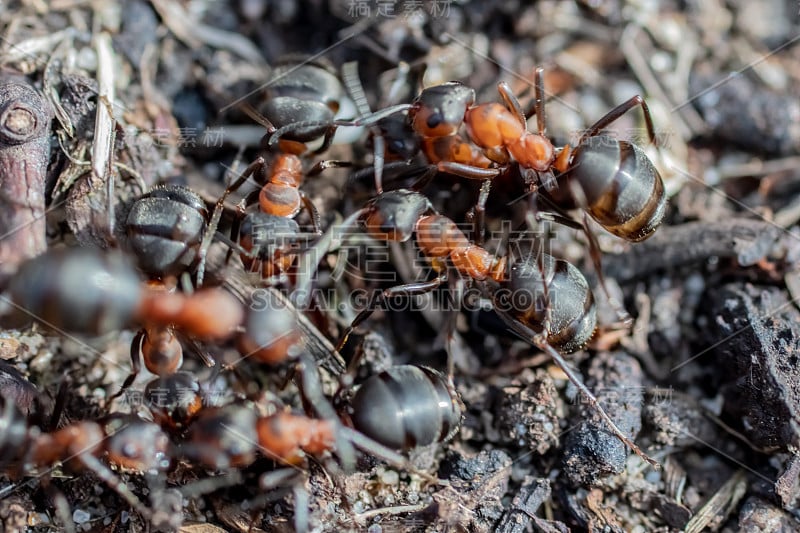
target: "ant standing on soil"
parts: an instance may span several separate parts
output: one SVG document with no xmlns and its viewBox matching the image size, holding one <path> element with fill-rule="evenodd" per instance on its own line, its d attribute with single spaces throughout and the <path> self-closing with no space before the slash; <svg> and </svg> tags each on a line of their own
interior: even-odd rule
<svg viewBox="0 0 800 533">
<path fill-rule="evenodd" d="M 616 307 L 604 281 L 599 244 L 586 219 L 586 213 L 609 232 L 630 242 L 639 242 L 649 237 L 661 223 L 666 212 L 666 197 L 662 179 L 650 160 L 638 145 L 603 134 L 602 130 L 634 107 L 641 105 L 650 141 L 655 145 L 655 133 L 649 109 L 643 98 L 637 95 L 613 109 L 589 128 L 580 138 L 574 150 L 568 144 L 558 153 L 545 134 L 543 68 L 535 71 L 535 112 L 537 119 L 537 133 L 528 131 L 525 116 L 518 101 L 504 81 L 497 86 L 504 103 L 474 104 L 474 91 L 456 81 L 425 89 L 416 100 L 409 114 L 414 129 L 431 142 L 426 152 L 437 170 L 484 181 L 476 207 L 476 242 L 482 242 L 484 212 L 492 179 L 503 172 L 512 160 L 519 165 L 530 188 L 531 211 L 537 219 L 552 220 L 582 231 L 587 235 L 590 255 L 602 289 Z M 460 146 L 466 145 L 456 135 L 462 122 L 466 125 L 468 136 L 498 168 L 485 168 L 485 164 L 467 163 L 476 156 Z M 538 211 L 536 205 L 540 189 L 545 201 L 555 209 L 554 213 Z M 575 208 L 584 209 L 584 220 L 579 224 L 564 212 Z M 627 312 L 618 307 L 618 314 L 628 322 Z M 441 145 L 449 148 L 441 153 Z"/>
<path fill-rule="evenodd" d="M 542 252 L 533 257 L 520 258 L 510 265 L 505 258 L 496 258 L 485 249 L 471 243 L 451 219 L 435 213 L 429 200 L 422 194 L 404 189 L 383 193 L 358 214 L 369 234 L 378 239 L 401 242 L 409 240 L 414 233 L 421 251 L 430 259 L 437 276 L 432 280 L 393 287 L 385 290 L 365 309 L 359 313 L 342 335 L 336 349 L 343 348 L 351 332 L 372 314 L 380 302 L 397 295 L 412 295 L 432 291 L 447 280 L 448 259 L 459 274 L 476 281 L 491 298 L 498 313 L 509 326 L 526 340 L 547 353 L 564 372 L 602 417 L 613 434 L 650 464 L 657 465 L 656 461 L 644 454 L 613 422 L 561 354 L 574 352 L 584 347 L 594 334 L 596 327 L 596 312 L 594 298 L 587 282 L 579 270 L 565 261 L 556 259 Z M 509 293 L 513 296 L 521 291 L 530 296 L 524 308 L 505 299 Z M 452 360 L 447 364 L 451 374 Z"/>
<path fill-rule="evenodd" d="M 655 133 L 649 109 L 641 96 L 635 96 L 612 110 L 590 127 L 580 138 L 574 150 L 568 144 L 557 154 L 551 142 L 545 135 L 543 68 L 538 68 L 535 72 L 537 133 L 528 131 L 525 118 L 520 105 L 507 83 L 498 83 L 498 90 L 505 103 L 474 104 L 474 90 L 456 82 L 424 89 L 409 113 L 414 129 L 427 138 L 437 139 L 455 136 L 462 121 L 466 126 L 469 139 L 483 150 L 488 159 L 500 165 L 515 161 L 526 171 L 533 191 L 543 188 L 547 193 L 557 190 L 559 178 L 564 181 L 572 201 L 568 203 L 566 197 L 557 197 L 557 206 L 566 209 L 581 207 L 608 231 L 631 242 L 637 242 L 650 236 L 662 221 L 666 207 L 666 199 L 662 180 L 652 163 L 637 145 L 603 134 L 602 130 L 634 107 L 641 105 L 650 140 L 655 145 Z M 454 158 L 440 163 L 439 169 L 470 178 L 483 178 L 480 168 L 458 165 L 465 162 Z M 492 177 L 501 173 L 502 169 L 494 168 Z"/>
<path fill-rule="evenodd" d="M 185 423 L 199 408 L 199 401 L 191 401 L 189 394 L 178 394 L 182 390 L 194 390 L 191 377 L 178 371 L 182 363 L 183 350 L 175 334 L 176 329 L 198 340 L 223 340 L 235 335 L 244 318 L 243 305 L 232 295 L 221 288 L 208 288 L 187 295 L 143 286 L 138 276 L 121 255 L 82 248 L 49 249 L 40 256 L 22 264 L 10 282 L 9 289 L 14 307 L 39 321 L 62 332 L 85 335 L 100 335 L 126 328 L 137 323 L 145 326 L 133 339 L 131 350 L 132 371 L 117 394 L 112 399 L 123 393 L 133 382 L 140 369 L 140 357 L 144 360 L 145 366 L 159 377 L 148 385 L 148 395 L 156 388 L 174 392 L 173 396 L 180 396 L 182 401 L 163 404 L 170 407 L 160 418 Z"/>
</svg>

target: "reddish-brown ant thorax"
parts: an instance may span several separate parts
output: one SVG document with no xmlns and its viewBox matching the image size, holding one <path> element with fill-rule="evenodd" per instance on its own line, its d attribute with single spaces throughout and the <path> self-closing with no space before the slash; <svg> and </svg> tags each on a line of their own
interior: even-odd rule
<svg viewBox="0 0 800 533">
<path fill-rule="evenodd" d="M 555 159 L 555 149 L 551 141 L 544 136 L 528 132 L 525 132 L 525 134 L 514 142 L 508 143 L 507 148 L 512 157 L 525 168 L 530 168 L 537 171 L 542 172 L 549 170 L 552 166 Z"/>
<path fill-rule="evenodd" d="M 526 130 L 517 117 L 511 114 L 501 103 L 489 103 L 473 107 L 466 112 L 465 121 L 470 139 L 483 149 L 493 149 L 505 146 L 518 139 L 524 134 Z"/>
<path fill-rule="evenodd" d="M 142 341 L 141 350 L 145 367 L 152 373 L 159 376 L 174 373 L 181 367 L 183 359 L 182 354 L 182 348 L 174 333 L 171 328 L 157 327 L 148 327 Z"/>
<path fill-rule="evenodd" d="M 486 279 L 494 265 L 494 256 L 483 248 L 473 245 L 469 245 L 465 247 L 453 250 L 450 256 L 454 266 L 459 272 L 469 277 L 480 281 Z"/>
<path fill-rule="evenodd" d="M 102 429 L 98 424 L 91 422 L 80 422 L 63 428 L 52 433 L 40 435 L 33 444 L 30 460 L 34 466 L 48 466 L 57 461 L 64 460 L 83 454 L 94 454 L 102 445 L 105 436 Z"/>
<path fill-rule="evenodd" d="M 293 217 L 298 214 L 302 206 L 302 201 L 296 187 L 271 182 L 264 185 L 259 194 L 259 204 L 264 212 L 272 215 L 284 217 Z"/>
<path fill-rule="evenodd" d="M 465 141 L 460 135 L 454 135 L 443 137 L 424 137 L 421 142 L 421 147 L 427 158 L 430 163 L 449 162 L 458 163 L 480 168 L 489 168 L 493 161 L 486 157 L 482 151 L 470 143 Z"/>
<path fill-rule="evenodd" d="M 302 180 L 303 172 L 301 160 L 294 154 L 279 154 L 274 161 L 268 183 L 264 185 L 259 194 L 259 203 L 263 211 L 276 216 L 293 217 L 298 214 L 302 207 L 302 203 L 298 188 Z"/>
<path fill-rule="evenodd" d="M 465 247 L 469 245 L 469 241 L 462 231 L 458 228 L 454 222 L 448 218 L 440 215 L 433 215 L 431 216 L 424 216 L 420 218 L 417 224 L 417 243 L 424 254 L 429 257 L 447 257 L 453 250 Z"/>
<path fill-rule="evenodd" d="M 244 314 L 241 304 L 234 296 L 222 289 L 212 288 L 198 291 L 190 295 L 178 293 L 172 294 L 158 292 L 145 294 L 139 309 L 139 317 L 145 323 L 173 325 L 200 339 L 207 340 L 220 340 L 230 337 L 243 320 Z"/>
<path fill-rule="evenodd" d="M 295 464 L 302 460 L 304 451 L 311 454 L 319 454 L 325 451 L 333 449 L 335 441 L 333 426 L 330 421 L 322 420 L 317 420 L 285 413 L 280 413 L 273 416 L 258 419 L 257 426 L 258 443 L 268 457 L 288 463 Z"/>
</svg>

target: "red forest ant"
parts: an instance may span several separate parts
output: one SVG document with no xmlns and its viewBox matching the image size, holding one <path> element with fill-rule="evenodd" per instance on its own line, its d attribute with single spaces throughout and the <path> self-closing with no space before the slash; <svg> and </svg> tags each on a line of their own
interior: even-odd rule
<svg viewBox="0 0 800 533">
<path fill-rule="evenodd" d="M 540 252 L 537 258 L 525 257 L 508 264 L 505 258 L 498 259 L 482 247 L 472 244 L 450 219 L 435 213 L 429 200 L 420 193 L 406 190 L 384 192 L 359 213 L 368 233 L 378 239 L 402 242 L 408 240 L 415 232 L 417 243 L 438 274 L 433 280 L 394 287 L 384 290 L 371 305 L 359 313 L 340 338 L 337 351 L 343 347 L 354 328 L 367 319 L 381 302 L 396 295 L 413 295 L 431 291 L 447 280 L 448 260 L 460 274 L 477 282 L 492 299 L 499 315 L 527 341 L 549 354 L 601 416 L 615 436 L 652 465 L 658 464 L 646 455 L 617 427 L 560 353 L 568 354 L 583 348 L 594 335 L 597 320 L 594 299 L 588 284 L 579 270 L 567 262 Z M 503 288 L 512 293 L 523 291 L 536 297 L 529 299 L 525 308 L 510 305 L 500 299 L 502 293 L 497 288 Z"/>
<path fill-rule="evenodd" d="M 558 187 L 551 174 L 556 171 L 572 196 L 572 203 L 560 197 L 556 207 L 571 209 L 577 205 L 583 208 L 608 231 L 631 242 L 637 242 L 650 236 L 662 221 L 666 206 L 665 193 L 660 175 L 642 150 L 634 144 L 602 134 L 602 130 L 634 107 L 641 105 L 650 140 L 655 145 L 655 133 L 649 109 L 641 96 L 635 96 L 612 110 L 590 127 L 580 138 L 574 150 L 568 144 L 557 155 L 553 144 L 545 135 L 543 68 L 538 68 L 535 72 L 537 133 L 528 131 L 525 117 L 517 100 L 506 82 L 497 85 L 505 104 L 493 103 L 474 105 L 474 91 L 460 83 L 454 82 L 425 89 L 416 100 L 409 114 L 413 126 L 421 135 L 434 138 L 454 136 L 462 122 L 466 125 L 469 138 L 494 162 L 502 164 L 514 161 L 539 177 L 539 183 L 530 183 L 534 190 L 540 187 L 549 192 Z M 445 162 L 438 169 L 473 178 L 486 178 L 481 171 Z M 491 169 L 494 175 L 500 174 L 501 169 Z"/>
</svg>

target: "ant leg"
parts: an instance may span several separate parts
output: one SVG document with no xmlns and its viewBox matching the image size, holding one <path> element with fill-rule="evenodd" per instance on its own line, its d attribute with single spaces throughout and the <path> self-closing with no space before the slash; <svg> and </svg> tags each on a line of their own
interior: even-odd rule
<svg viewBox="0 0 800 533">
<path fill-rule="evenodd" d="M 288 124 L 273 131 L 266 134 L 267 139 L 265 144 L 263 140 L 261 141 L 267 151 L 273 151 L 285 135 L 299 131 L 308 128 L 326 128 L 325 134 L 325 138 L 323 142 L 323 146 L 326 150 L 331 144 L 335 128 L 330 121 L 301 121 Z"/>
<path fill-rule="evenodd" d="M 243 248 L 243 247 L 228 236 L 225 235 L 218 231 L 215 235 L 215 239 L 229 247 L 226 257 L 225 261 L 227 262 L 233 252 L 236 252 L 247 257 L 252 258 L 256 258 L 256 254 Z"/>
<path fill-rule="evenodd" d="M 323 393 L 321 386 L 321 379 L 317 367 L 317 362 L 306 354 L 302 354 L 297 365 L 295 375 L 299 375 L 298 386 L 303 402 L 309 406 L 321 419 L 333 421 L 335 428 L 335 437 L 337 453 L 346 471 L 353 471 L 356 464 L 355 450 L 350 442 L 344 438 L 338 428 L 340 424 L 338 423 L 339 417 L 331 404 Z"/>
<path fill-rule="evenodd" d="M 484 241 L 485 221 L 485 207 L 488 200 L 492 182 L 492 179 L 487 179 L 482 183 L 478 199 L 475 208 L 474 233 L 474 241 L 477 246 L 482 246 Z"/>
<path fill-rule="evenodd" d="M 255 122 L 264 127 L 267 131 L 267 135 L 270 135 L 275 132 L 277 128 L 262 114 L 258 111 L 250 104 L 246 102 L 241 102 L 238 107 L 242 111 Z"/>
<path fill-rule="evenodd" d="M 498 91 L 507 109 L 517 117 L 523 127 L 527 129 L 527 122 L 523 111 L 517 98 L 513 93 L 507 82 L 500 82 L 498 85 Z"/>
<path fill-rule="evenodd" d="M 304 206 L 307 211 L 308 211 L 311 218 L 313 230 L 316 235 L 322 235 L 321 226 L 321 217 L 316 207 L 304 191 L 299 191 L 299 195 Z"/>
<path fill-rule="evenodd" d="M 377 128 L 372 128 L 376 132 L 373 132 L 373 165 L 375 169 L 375 180 L 376 194 L 379 195 L 383 193 L 383 171 L 385 163 L 385 155 L 386 145 L 384 137 L 380 134 L 380 130 Z"/>
<path fill-rule="evenodd" d="M 448 280 L 448 290 L 452 290 L 455 296 L 452 301 L 460 304 L 448 310 L 443 325 L 443 333 L 447 357 L 446 368 L 448 377 L 451 379 L 454 374 L 455 364 L 455 360 L 453 343 L 456 335 L 457 321 L 461 308 L 461 304 L 464 293 L 465 286 L 463 280 L 458 277 L 454 277 Z"/>
<path fill-rule="evenodd" d="M 543 220 L 560 224 L 569 227 L 569 228 L 584 231 L 585 227 L 581 224 L 564 215 L 545 211 L 537 211 L 534 216 L 538 222 Z"/>
<path fill-rule="evenodd" d="M 358 221 L 366 213 L 366 209 L 359 209 L 342 222 L 338 215 L 336 220 L 322 236 L 304 253 L 300 255 L 297 269 L 298 273 L 294 288 L 291 294 L 292 302 L 300 309 L 306 309 L 310 302 L 311 290 L 311 285 L 314 280 L 314 275 L 320 262 L 324 255 L 341 247 L 342 240 L 348 238 L 357 226 Z"/>
<path fill-rule="evenodd" d="M 308 492 L 303 485 L 299 483 L 295 483 L 292 488 L 292 492 L 294 501 L 294 527 L 296 532 L 301 533 L 306 533 L 310 530 L 308 517 L 310 506 L 310 497 Z"/>
<path fill-rule="evenodd" d="M 537 130 L 540 135 L 544 135 L 546 127 L 545 110 L 545 98 L 543 68 L 539 67 L 535 69 L 534 78 L 535 94 L 532 107 L 529 103 L 527 115 L 535 115 L 537 118 Z"/>
<path fill-rule="evenodd" d="M 250 164 L 235 181 L 226 188 L 222 198 L 218 200 L 217 205 L 221 206 L 227 198 L 229 194 L 237 190 L 250 178 L 254 175 L 262 176 L 265 172 L 267 168 L 267 163 L 263 156 L 260 156 Z"/>
<path fill-rule="evenodd" d="M 582 231 L 587 236 L 589 255 L 594 269 L 598 277 L 599 284 L 610 305 L 614 310 L 623 326 L 627 328 L 632 324 L 632 318 L 619 301 L 612 297 L 608 289 L 603 272 L 602 265 L 602 254 L 595 234 L 588 225 L 588 216 L 584 211 L 583 223 L 579 223 L 568 217 L 557 213 L 539 211 L 534 214 L 537 221 L 545 220 L 558 223 L 566 226 L 570 228 Z"/>
<path fill-rule="evenodd" d="M 326 170 L 330 168 L 348 168 L 353 166 L 353 163 L 348 161 L 332 160 L 323 160 L 315 164 L 306 174 L 307 177 L 315 176 Z"/>
<path fill-rule="evenodd" d="M 336 130 L 336 126 L 331 126 L 326 129 L 324 136 L 323 141 L 319 148 L 315 149 L 313 153 L 318 155 L 325 152 L 331 145 L 333 141 Z"/>
<path fill-rule="evenodd" d="M 95 457 L 87 453 L 82 453 L 77 458 L 83 465 L 115 491 L 121 497 L 138 513 L 149 522 L 152 518 L 152 513 L 139 499 L 121 479 L 117 476 L 106 466 Z"/>
<path fill-rule="evenodd" d="M 67 533 L 76 533 L 75 523 L 72 518 L 69 503 L 65 495 L 55 486 L 51 484 L 49 475 L 46 475 L 41 478 L 41 485 L 45 493 L 53 503 L 56 515 L 62 523 L 62 526 Z"/>
<path fill-rule="evenodd" d="M 231 226 L 230 237 L 230 241 L 236 244 L 237 247 L 242 248 L 238 245 L 239 235 L 241 228 L 241 223 L 245 215 L 244 209 L 237 207 L 237 211 L 233 222 Z M 228 251 L 227 251 L 224 264 L 227 265 L 229 262 L 234 250 L 233 247 L 229 247 Z"/>
<path fill-rule="evenodd" d="M 543 331 L 545 335 L 549 334 L 552 321 L 552 307 L 550 306 L 549 293 L 549 287 L 546 274 L 545 275 L 544 254 L 545 256 L 543 249 L 536 252 L 537 266 L 541 275 L 542 281 L 543 297 L 543 301 L 545 308 L 545 314 L 543 322 Z"/>
<path fill-rule="evenodd" d="M 363 310 L 358 314 L 351 324 L 343 333 L 336 346 L 336 351 L 339 353 L 346 343 L 350 335 L 358 326 L 369 318 L 379 306 L 384 301 L 394 296 L 401 295 L 412 296 L 432 291 L 441 285 L 447 278 L 446 274 L 440 274 L 432 280 L 424 282 L 406 284 L 390 288 L 383 291 Z M 358 365 L 358 361 L 355 357 L 348 366 L 348 373 L 353 375 Z"/>
<path fill-rule="evenodd" d="M 441 486 L 448 483 L 429 474 L 419 470 L 412 465 L 409 460 L 399 453 L 373 440 L 354 429 L 343 425 L 341 429 L 345 437 L 356 447 L 386 462 L 391 465 L 418 475 L 424 479 L 434 484 Z"/>
<path fill-rule="evenodd" d="M 130 353 L 132 368 L 131 372 L 126 379 L 118 392 L 108 399 L 108 403 L 109 403 L 123 394 L 135 380 L 141 368 L 140 356 L 146 331 L 143 329 L 138 331 L 132 340 L 131 344 Z"/>
<path fill-rule="evenodd" d="M 546 125 L 544 99 L 545 95 L 544 86 L 544 78 L 543 73 L 544 69 L 542 67 L 538 67 L 535 71 L 534 82 L 535 80 L 535 112 L 537 119 L 537 127 L 539 135 L 544 135 L 545 133 Z"/>
<path fill-rule="evenodd" d="M 582 229 L 588 239 L 589 253 L 593 266 L 598 277 L 598 281 L 611 307 L 613 308 L 624 328 L 630 328 L 633 324 L 633 320 L 629 313 L 626 311 L 621 303 L 611 296 L 605 281 L 602 266 L 602 255 L 596 235 L 589 226 L 587 213 L 584 210 Z"/>
<path fill-rule="evenodd" d="M 534 335 L 533 342 L 535 346 L 551 356 L 556 365 L 564 372 L 572 383 L 576 386 L 592 408 L 597 412 L 615 436 L 635 453 L 658 470 L 662 467 L 657 461 L 646 454 L 629 438 L 622 432 L 600 405 L 597 399 L 589 390 L 579 377 L 569 365 L 560 353 L 548 343 L 544 337 L 540 335 Z"/>
<path fill-rule="evenodd" d="M 203 364 L 208 368 L 213 368 L 219 366 L 218 361 L 206 350 L 203 347 L 196 339 L 183 337 L 183 340 L 189 344 L 193 353 L 198 356 Z"/>
<path fill-rule="evenodd" d="M 61 382 L 59 387 L 50 419 L 45 427 L 46 431 L 53 431 L 58 428 L 59 421 L 64 413 L 66 405 L 68 391 L 71 384 L 68 378 Z"/>
<path fill-rule="evenodd" d="M 483 168 L 461 163 L 447 161 L 443 161 L 436 164 L 437 171 L 453 174 L 469 179 L 490 180 L 495 178 L 501 173 L 503 169 L 495 168 Z"/>
<path fill-rule="evenodd" d="M 357 62 L 352 61 L 343 65 L 342 70 L 344 83 L 357 108 L 360 117 L 368 116 L 372 113 L 357 71 Z M 384 163 L 385 141 L 378 127 L 371 127 L 370 129 L 373 136 L 373 145 L 374 157 L 373 164 L 375 172 L 374 175 L 376 192 L 379 196 L 383 191 L 382 182 Z"/>
<path fill-rule="evenodd" d="M 591 407 L 597 412 L 614 435 L 635 453 L 659 471 L 661 467 L 657 461 L 647 455 L 629 438 L 622 432 L 605 411 L 594 396 L 560 353 L 548 343 L 544 335 L 536 333 L 528 327 L 503 312 L 497 313 L 507 325 L 527 341 L 550 356 L 556 364 L 567 376 L 570 381 L 575 385 Z"/>
<path fill-rule="evenodd" d="M 412 104 L 397 104 L 374 112 L 368 115 L 352 120 L 334 120 L 333 123 L 337 126 L 348 126 L 357 127 L 361 126 L 365 127 L 374 125 L 381 120 L 395 114 L 410 110 L 415 106 Z"/>
<path fill-rule="evenodd" d="M 212 241 L 216 233 L 216 229 L 219 223 L 223 210 L 224 203 L 230 193 L 238 189 L 243 184 L 253 175 L 257 173 L 260 174 L 264 172 L 266 168 L 266 160 L 262 157 L 258 157 L 254 162 L 250 164 L 234 183 L 227 187 L 221 198 L 217 202 L 212 216 L 203 238 L 198 254 L 199 262 L 197 272 L 197 288 L 202 287 L 204 277 L 206 257 Z"/>
<path fill-rule="evenodd" d="M 584 133 L 578 142 L 578 145 L 582 144 L 588 138 L 595 136 L 603 129 L 618 119 L 627 112 L 637 106 L 641 106 L 643 111 L 646 126 L 649 138 L 652 143 L 657 146 L 655 131 L 650 111 L 645 101 L 640 95 L 636 95 L 614 108 L 601 118 Z"/>
<path fill-rule="evenodd" d="M 212 477 L 191 481 L 183 485 L 178 488 L 179 493 L 186 499 L 190 499 L 217 491 L 224 488 L 237 486 L 242 484 L 244 480 L 242 473 L 238 470 L 228 470 L 223 475 L 219 474 Z"/>
</svg>

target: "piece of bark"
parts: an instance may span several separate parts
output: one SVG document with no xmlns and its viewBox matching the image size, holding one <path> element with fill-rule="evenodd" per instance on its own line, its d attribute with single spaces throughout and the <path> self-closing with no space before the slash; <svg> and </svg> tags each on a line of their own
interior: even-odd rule
<svg viewBox="0 0 800 533">
<path fill-rule="evenodd" d="M 13 273 L 20 262 L 38 255 L 46 249 L 45 200 L 45 177 L 49 159 L 50 145 L 49 133 L 53 114 L 49 104 L 37 90 L 22 77 L 0 74 L 0 204 L 0 273 L 7 275 Z"/>
</svg>

